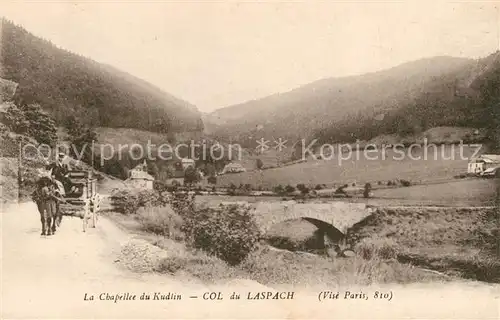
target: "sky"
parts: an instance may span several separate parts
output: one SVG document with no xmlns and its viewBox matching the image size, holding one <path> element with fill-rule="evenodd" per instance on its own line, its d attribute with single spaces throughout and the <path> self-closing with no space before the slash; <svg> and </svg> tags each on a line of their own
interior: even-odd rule
<svg viewBox="0 0 500 320">
<path fill-rule="evenodd" d="M 170 93 L 195 105 L 204 112 L 289 90 L 319 79 L 359 74 L 376 71 L 421 58 L 444 55 L 477 58 L 487 56 L 500 48 L 500 2 L 388 1 L 381 2 L 271 1 L 202 1 L 95 1 L 79 2 L 71 1 L 29 2 L 0 0 L 0 14 L 23 26 L 33 34 L 50 40 L 58 46 L 116 67 L 150 82 Z"/>
</svg>

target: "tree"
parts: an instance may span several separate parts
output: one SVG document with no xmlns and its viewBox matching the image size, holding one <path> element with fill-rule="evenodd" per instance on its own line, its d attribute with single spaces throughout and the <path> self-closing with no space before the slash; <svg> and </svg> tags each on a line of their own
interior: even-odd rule
<svg viewBox="0 0 500 320">
<path fill-rule="evenodd" d="M 13 104 L 10 104 L 2 115 L 2 123 L 8 127 L 12 131 L 19 134 L 24 134 L 34 138 L 37 142 L 53 146 L 57 143 L 57 127 L 55 121 L 45 112 L 44 112 L 39 104 L 30 104 L 19 107 Z"/>
<path fill-rule="evenodd" d="M 288 193 L 292 193 L 296 190 L 295 187 L 291 186 L 292 185 L 287 185 L 285 188 L 285 192 Z"/>
<path fill-rule="evenodd" d="M 307 187 L 303 184 L 298 184 L 297 186 L 297 190 L 299 190 L 303 195 L 304 193 L 304 195 L 309 193 L 309 188 Z"/>
<path fill-rule="evenodd" d="M 259 158 L 257 158 L 256 163 L 256 165 L 257 169 L 261 170 L 262 169 L 264 164 L 263 165 L 263 161 Z"/>
<path fill-rule="evenodd" d="M 64 125 L 67 130 L 69 136 L 74 138 L 79 136 L 83 134 L 85 130 L 84 126 L 83 125 L 74 115 L 70 115 L 66 119 L 65 118 Z"/>
<path fill-rule="evenodd" d="M 159 173 L 159 169 L 157 165 L 154 161 L 151 161 L 147 163 L 147 168 L 148 174 L 152 175 L 156 180 L 158 177 Z"/>
<path fill-rule="evenodd" d="M 26 118 L 23 111 L 14 104 L 10 102 L 6 108 L 2 110 L 1 118 L 1 122 L 12 132 L 20 134 L 24 134 L 28 132 L 29 127 L 29 123 Z"/>
<path fill-rule="evenodd" d="M 372 187 L 370 183 L 366 183 L 364 187 L 364 191 L 363 194 L 364 198 L 369 198 L 370 196 L 370 192 L 371 194 Z"/>
<path fill-rule="evenodd" d="M 170 130 L 171 126 L 170 122 L 171 123 L 169 119 L 158 119 L 153 123 L 152 127 L 153 131 L 160 133 L 168 133 Z"/>
<path fill-rule="evenodd" d="M 71 140 L 72 146 L 70 153 L 73 157 L 77 159 L 85 162 L 91 165 L 94 155 L 93 144 L 97 141 L 98 137 L 96 132 L 89 128 L 83 132 L 83 133 L 76 137 Z"/>
<path fill-rule="evenodd" d="M 201 182 L 201 177 L 197 170 L 191 166 L 185 170 L 184 177 L 184 181 L 185 185 L 191 185 L 199 182 L 200 180 Z"/>
</svg>

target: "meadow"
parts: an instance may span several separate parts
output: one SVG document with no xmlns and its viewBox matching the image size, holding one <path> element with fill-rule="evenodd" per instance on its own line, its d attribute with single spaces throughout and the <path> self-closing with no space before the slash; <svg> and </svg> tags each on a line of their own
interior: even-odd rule
<svg viewBox="0 0 500 320">
<path fill-rule="evenodd" d="M 324 184 L 329 187 L 334 187 L 345 183 L 362 185 L 368 182 L 374 185 L 392 180 L 406 179 L 414 184 L 418 184 L 449 180 L 458 175 L 466 173 L 467 169 L 468 158 L 473 155 L 476 148 L 464 146 L 461 151 L 459 145 L 443 145 L 438 147 L 437 151 L 431 147 L 427 150 L 406 151 L 412 157 L 406 156 L 400 160 L 401 156 L 392 150 L 387 150 L 385 156 L 380 155 L 376 161 L 364 157 L 362 152 L 358 158 L 355 153 L 350 160 L 344 160 L 339 164 L 338 157 L 331 160 L 309 160 L 305 162 L 287 166 L 262 170 L 256 170 L 233 174 L 222 175 L 218 177 L 218 185 L 223 186 L 246 184 L 264 188 L 272 188 L 278 185 L 295 185 L 302 183 L 309 185 Z M 375 158 L 377 154 L 373 153 L 370 157 Z"/>
</svg>

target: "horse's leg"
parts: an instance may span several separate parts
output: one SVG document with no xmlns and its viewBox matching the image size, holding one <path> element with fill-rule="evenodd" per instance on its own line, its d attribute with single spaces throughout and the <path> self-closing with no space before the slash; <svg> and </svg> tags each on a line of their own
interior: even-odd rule
<svg viewBox="0 0 500 320">
<path fill-rule="evenodd" d="M 41 214 L 42 230 L 41 236 L 42 235 L 46 235 L 47 228 L 47 221 L 46 210 L 44 209 L 42 209 Z"/>
<path fill-rule="evenodd" d="M 52 234 L 55 234 L 56 230 L 56 222 L 57 218 L 54 214 L 51 218 L 51 228 Z"/>
<path fill-rule="evenodd" d="M 58 200 L 56 203 L 56 221 L 57 227 L 61 227 L 60 226 L 62 219 L 62 214 L 60 210 L 60 203 Z"/>
<path fill-rule="evenodd" d="M 50 216 L 50 212 L 47 217 L 47 235 L 52 235 L 52 219 L 53 221 L 51 214 Z"/>
<path fill-rule="evenodd" d="M 54 202 L 51 206 L 51 228 L 52 234 L 55 234 L 57 221 L 57 202 Z"/>
</svg>

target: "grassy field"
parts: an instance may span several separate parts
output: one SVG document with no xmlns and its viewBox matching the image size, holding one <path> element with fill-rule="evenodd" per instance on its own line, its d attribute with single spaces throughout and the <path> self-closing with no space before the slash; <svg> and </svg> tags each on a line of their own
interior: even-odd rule
<svg viewBox="0 0 500 320">
<path fill-rule="evenodd" d="M 492 282 L 500 282 L 500 264 L 498 258 L 498 228 L 499 211 L 495 209 L 469 208 L 380 208 L 373 215 L 350 230 L 351 241 L 356 244 L 358 253 L 377 250 L 381 248 L 394 251 L 399 261 L 406 262 L 463 277 Z"/>
<path fill-rule="evenodd" d="M 431 183 L 406 187 L 385 188 L 375 189 L 372 198 L 366 199 L 358 195 L 352 198 L 343 198 L 333 199 L 325 198 L 310 200 L 323 202 L 334 201 L 361 202 L 375 206 L 485 206 L 490 206 L 494 205 L 496 190 L 494 179 L 487 179 L 473 178 L 471 179 L 455 179 L 445 182 Z M 280 202 L 285 197 L 257 196 L 232 196 L 210 195 L 196 196 L 197 203 L 205 203 L 209 205 L 216 205 L 222 202 L 230 202 L 245 201 L 250 203 L 261 202 Z M 292 199 L 290 196 L 286 199 Z"/>
<path fill-rule="evenodd" d="M 374 190 L 374 197 L 388 204 L 397 205 L 411 204 L 432 205 L 467 206 L 490 206 L 494 205 L 496 190 L 495 181 L 492 179 L 472 179 L 470 180 L 457 180 L 444 183 L 440 183 L 397 188 Z"/>
<path fill-rule="evenodd" d="M 359 185 L 369 182 L 373 185 L 377 185 L 379 181 L 385 183 L 389 180 L 404 179 L 416 183 L 423 183 L 451 179 L 456 175 L 467 172 L 467 158 L 473 155 L 475 148 L 464 146 L 461 151 L 459 146 L 444 146 L 439 146 L 437 150 L 430 148 L 426 151 L 415 149 L 414 152 L 404 151 L 409 155 L 400 160 L 401 155 L 392 150 L 387 150 L 384 157 L 379 153 L 368 154 L 372 158 L 379 157 L 376 161 L 364 157 L 362 150 L 359 156 L 353 154 L 351 160 L 343 160 L 340 164 L 337 158 L 330 160 L 309 160 L 303 163 L 260 171 L 251 171 L 243 173 L 222 175 L 218 177 L 218 185 L 227 186 L 233 183 L 237 185 L 249 183 L 255 186 L 261 186 L 265 188 L 271 188 L 279 184 L 284 185 L 290 184 L 295 185 L 301 183 L 308 185 L 325 184 L 329 186 L 337 186 L 342 184 L 355 182 Z"/>
</svg>

